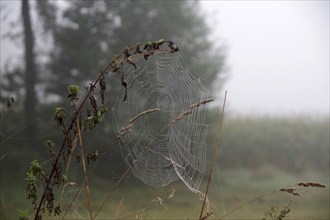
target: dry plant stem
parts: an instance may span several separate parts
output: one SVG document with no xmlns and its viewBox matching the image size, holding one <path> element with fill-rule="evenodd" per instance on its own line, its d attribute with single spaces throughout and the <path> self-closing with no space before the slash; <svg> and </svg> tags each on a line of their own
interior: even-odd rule
<svg viewBox="0 0 330 220">
<path fill-rule="evenodd" d="M 81 185 L 79 189 L 73 198 L 71 202 L 68 206 L 62 218 L 63 219 L 64 219 L 68 212 L 69 208 L 70 207 L 71 207 L 73 203 L 79 196 L 83 188 L 85 183 L 86 183 L 85 178 Z M 98 163 L 98 160 L 99 162 L 101 158 L 105 155 L 106 151 L 104 151 L 102 155 L 99 158 L 94 165 L 89 171 L 87 175 L 88 175 L 93 172 L 93 171 Z M 121 138 L 119 137 L 117 137 L 110 143 L 108 148 L 110 148 L 115 142 L 116 141 Z"/>
<path fill-rule="evenodd" d="M 75 124 L 79 114 L 84 104 L 92 92 L 92 90 L 90 89 L 87 94 L 84 98 L 80 105 L 78 107 L 73 117 L 69 127 L 66 131 L 65 133 L 65 137 L 64 138 L 60 149 L 55 160 L 54 164 L 53 164 L 51 172 L 46 182 L 46 185 L 39 203 L 37 210 L 36 209 L 35 220 L 37 220 L 38 219 L 39 213 L 42 206 L 43 200 L 44 202 L 45 195 L 55 171 L 57 165 L 60 157 L 65 147 L 65 144 L 70 132 L 73 128 L 74 124 Z M 103 70 L 94 83 L 92 83 L 92 87 L 95 87 L 101 78 L 105 73 Z M 107 69 L 108 69 L 110 65 L 106 68 Z"/>
<path fill-rule="evenodd" d="M 131 128 L 136 120 L 145 115 L 159 110 L 161 109 L 150 109 L 142 112 L 133 117 L 129 122 L 128 126 L 125 126 Z M 122 180 L 128 173 L 129 170 L 126 170 L 128 171 L 124 173 L 112 189 L 110 193 L 95 215 L 94 218 L 95 219 L 98 213 L 103 207 L 104 206 L 106 201 L 110 198 L 113 192 L 117 187 Z M 70 207 L 73 202 L 79 195 L 85 183 L 87 183 L 86 179 L 85 179 L 77 193 L 73 199 L 71 204 L 68 206 Z M 128 132 L 123 133 L 123 132 L 114 139 L 110 144 L 110 146 L 116 141 L 129 132 L 129 130 L 127 130 Z M 105 154 L 105 152 L 104 152 L 96 163 L 92 168 L 89 173 L 92 172 L 100 160 Z M 67 209 L 63 217 L 63 220 L 66 215 L 68 210 L 69 209 Z M 93 219 L 92 217 L 91 219 Z"/>
<path fill-rule="evenodd" d="M 138 114 L 131 119 L 130 119 L 128 123 L 129 125 L 131 124 L 138 119 L 144 115 L 147 114 L 152 113 L 150 112 L 160 111 L 160 109 L 158 108 L 152 108 L 154 109 L 149 109 L 142 112 Z"/>
<path fill-rule="evenodd" d="M 207 213 L 203 218 L 202 216 L 201 220 L 205 220 L 209 217 L 212 216 L 213 213 L 211 212 L 212 213 Z"/>
<path fill-rule="evenodd" d="M 143 217 L 144 213 L 145 215 L 143 219 L 147 219 L 149 213 L 148 212 L 148 211 L 152 205 L 154 202 L 155 204 L 155 202 L 157 198 L 161 198 L 163 196 L 167 194 L 171 194 L 170 195 L 174 194 L 175 190 L 173 187 L 172 189 L 168 190 L 157 195 L 150 201 L 146 207 L 142 209 L 140 216 Z M 169 200 L 169 197 L 168 198 Z"/>
<path fill-rule="evenodd" d="M 45 187 L 35 214 L 35 220 L 37 220 L 47 191 L 51 182 L 51 180 L 53 176 L 61 155 L 65 147 L 66 141 L 69 135 L 72 130 L 77 119 L 81 111 L 84 104 L 90 95 L 93 91 L 93 88 L 95 88 L 97 84 L 106 74 L 111 68 L 116 68 L 116 64 L 124 63 L 125 59 L 125 52 L 123 52 L 123 53 L 115 58 L 105 69 L 101 71 L 100 75 L 97 77 L 95 81 L 90 84 L 90 88 L 87 93 L 84 97 L 82 101 L 79 105 L 71 120 L 71 122 L 69 126 L 65 131 L 65 135 L 60 149 L 57 155 L 53 165 L 52 169 L 46 182 L 46 186 Z M 148 55 L 149 56 L 155 53 L 156 52 L 164 53 L 169 52 L 177 52 L 175 51 L 171 51 L 174 49 L 172 48 L 168 49 L 161 50 L 163 49 L 161 49 L 149 51 L 142 51 L 138 54 L 132 56 L 129 58 L 132 58 L 140 56 L 144 56 Z M 173 42 L 167 41 L 163 41 L 171 44 L 169 45 L 173 45 Z M 138 46 L 142 46 L 145 44 L 138 44 Z"/>
<path fill-rule="evenodd" d="M 107 149 L 109 149 L 112 145 L 126 134 L 130 132 L 130 130 L 126 130 L 126 132 L 120 132 L 120 134 L 115 138 L 112 141 L 107 148 L 102 154 L 99 158 L 95 163 L 94 165 L 89 171 L 87 175 L 88 175 L 93 172 L 93 171 L 101 159 L 105 154 Z M 159 109 L 155 108 L 153 109 L 149 109 L 138 114 L 131 119 L 130 119 L 128 123 L 129 123 L 124 129 L 123 127 L 124 131 L 127 127 L 132 127 L 134 122 L 141 117 L 147 114 L 157 111 L 161 110 Z M 62 219 L 64 219 L 67 214 L 69 207 L 71 207 L 73 203 L 79 196 L 85 183 L 86 183 L 85 178 L 79 189 L 73 198 L 71 202 L 65 212 Z"/>
<path fill-rule="evenodd" d="M 222 219 L 228 216 L 238 210 L 249 204 L 250 204 L 262 198 L 274 193 L 279 191 L 280 190 L 276 190 L 269 192 L 259 196 L 255 198 L 244 203 L 243 203 L 227 213 L 219 218 L 220 219 Z"/>
<path fill-rule="evenodd" d="M 72 160 L 72 156 L 75 149 L 77 145 L 78 139 L 78 137 L 75 137 L 74 141 L 73 141 L 71 154 L 68 156 L 68 159 L 66 169 L 66 175 L 68 174 L 70 166 Z M 80 129 L 83 130 L 83 127 Z"/>
<path fill-rule="evenodd" d="M 83 188 L 85 183 L 86 183 L 84 178 L 84 180 L 81 185 L 79 189 L 73 198 L 71 202 L 68 206 L 62 218 L 62 220 L 65 219 L 66 216 L 68 212 L 69 208 L 70 207 L 72 206 L 74 202 L 79 196 Z M 94 165 L 89 171 L 87 175 L 91 174 L 95 168 L 98 163 L 105 154 L 106 152 L 105 150 L 102 155 L 99 158 Z M 116 137 L 109 145 L 108 149 L 117 141 L 120 137 Z"/>
<path fill-rule="evenodd" d="M 181 113 L 172 120 L 168 121 L 170 122 L 162 128 L 160 129 L 160 133 L 158 133 L 145 147 L 144 145 L 144 149 L 147 149 L 162 132 L 172 124 L 177 122 L 190 114 L 192 114 L 192 110 L 208 103 L 214 101 L 213 99 L 205 99 L 207 100 L 203 100 L 190 106 L 188 110 Z M 106 203 L 112 196 L 113 193 L 118 186 L 121 182 L 127 175 L 131 169 L 131 167 L 128 167 L 124 174 L 120 177 L 107 196 L 104 201 L 99 208 L 94 216 L 93 220 L 94 219 L 95 219 Z M 184 113 L 188 112 L 189 111 L 188 115 Z M 138 161 L 136 160 L 133 162 L 135 163 Z M 144 114 L 144 112 L 143 112 L 139 114 Z M 142 150 L 141 153 L 142 155 Z"/>
<path fill-rule="evenodd" d="M 70 123 L 69 127 L 65 130 L 65 134 L 59 151 L 56 157 L 47 181 L 38 206 L 35 215 L 35 220 L 37 220 L 39 216 L 40 211 L 42 207 L 43 202 L 45 198 L 47 190 L 48 190 L 56 168 L 59 161 L 61 155 L 65 148 L 67 138 L 69 137 L 70 133 L 73 129 L 77 119 L 81 111 L 84 104 L 90 95 L 94 90 L 93 90 L 99 82 L 107 73 L 111 68 L 115 69 L 116 67 L 117 69 L 116 64 L 122 64 L 126 60 L 125 56 L 125 52 L 124 51 L 121 55 L 116 57 L 105 69 L 101 71 L 100 75 L 97 77 L 95 81 L 90 84 L 90 88 L 87 93 L 82 100 L 73 116 Z M 165 50 L 167 49 L 161 50 L 163 49 L 156 49 L 151 51 L 142 51 L 138 54 L 132 56 L 129 58 L 132 58 L 140 56 L 149 56 L 157 52 L 163 53 L 172 52 L 176 52 L 177 50 L 172 51 L 174 50 L 170 46 L 170 49 Z M 171 44 L 169 45 L 173 45 L 173 42 L 169 41 L 163 41 Z M 145 44 L 138 44 L 138 46 L 142 46 Z"/>
<path fill-rule="evenodd" d="M 88 180 L 86 168 L 85 158 L 84 157 L 83 144 L 81 134 L 79 123 L 79 121 L 77 118 L 77 124 L 78 132 L 79 142 L 81 149 L 81 155 L 82 165 L 84 177 L 84 181 L 86 184 L 86 191 L 88 199 L 88 205 L 89 209 L 90 219 L 92 219 L 92 203 L 90 190 Z"/>
<path fill-rule="evenodd" d="M 121 206 L 122 208 L 124 197 L 122 197 L 120 201 L 116 210 L 115 217 L 114 216 L 115 219 L 118 218 L 120 210 Z"/>
<path fill-rule="evenodd" d="M 202 206 L 199 219 L 202 220 L 203 218 L 203 213 L 207 197 L 211 180 L 214 166 L 216 158 L 220 143 L 220 137 L 222 125 L 224 114 L 225 107 L 227 94 L 227 91 L 225 91 L 225 94 L 222 108 L 221 112 L 221 116 L 220 120 L 218 133 L 217 137 L 216 146 L 214 147 L 214 151 L 212 159 L 212 162 L 209 175 L 204 197 Z"/>
<path fill-rule="evenodd" d="M 304 187 L 310 187 L 323 188 L 327 187 L 323 184 L 314 182 L 301 182 L 296 184 L 288 186 L 284 188 L 278 189 L 261 195 L 240 205 L 224 215 L 219 218 L 220 219 L 222 219 L 228 216 L 238 210 L 245 206 L 250 204 L 262 198 L 274 193 L 279 192 L 286 192 L 295 196 L 300 196 L 299 192 L 297 195 L 296 193 L 296 195 L 291 192 L 290 192 L 286 189 L 291 189 L 295 190 L 297 189 L 291 187 L 295 187 L 297 186 Z M 290 203 L 291 205 L 291 202 Z"/>
<path fill-rule="evenodd" d="M 67 163 L 65 175 L 67 176 L 69 171 L 70 163 L 71 165 L 72 153 L 71 155 L 68 159 L 68 162 Z M 60 204 L 63 198 L 65 187 L 68 185 L 64 184 L 62 187 L 60 199 Z M 73 152 L 76 147 L 78 137 L 75 137 L 75 140 L 73 142 L 73 147 L 72 154 Z M 82 127 L 80 130 L 81 130 L 84 128 Z"/>
<path fill-rule="evenodd" d="M 91 219 L 95 220 L 98 214 L 102 209 L 106 203 L 112 196 L 112 195 L 121 182 L 127 175 L 128 173 L 129 175 L 130 168 L 128 168 L 125 172 L 118 180 L 115 185 L 114 185 L 104 201 L 96 212 L 93 218 Z"/>
<path fill-rule="evenodd" d="M 91 219 L 95 219 L 96 218 L 98 214 L 104 206 L 107 200 L 111 197 L 113 193 L 120 183 L 127 175 L 129 173 L 130 169 L 127 169 L 124 174 L 123 174 L 112 188 L 110 193 L 107 196 L 105 200 L 99 208 L 94 216 L 94 218 L 92 215 Z M 65 213 L 62 218 L 62 220 L 66 218 L 65 217 L 67 214 L 69 209 L 72 205 L 73 203 L 77 198 L 81 192 L 83 187 L 86 182 L 85 179 L 84 181 L 80 187 L 78 191 L 71 202 L 68 206 Z"/>
</svg>

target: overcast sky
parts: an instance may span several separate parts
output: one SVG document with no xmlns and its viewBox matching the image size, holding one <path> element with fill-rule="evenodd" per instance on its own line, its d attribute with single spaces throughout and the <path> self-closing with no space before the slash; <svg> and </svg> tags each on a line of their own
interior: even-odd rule
<svg viewBox="0 0 330 220">
<path fill-rule="evenodd" d="M 224 41 L 228 48 L 227 64 L 230 76 L 224 88 L 228 91 L 228 110 L 240 114 L 285 115 L 291 114 L 324 115 L 329 115 L 329 1 L 313 1 L 201 1 L 202 6 L 208 16 L 207 20 L 214 30 L 214 38 Z M 1 67 L 9 54 L 15 53 L 15 48 L 2 38 L 1 43 Z M 11 15 L 18 15 L 20 8 L 20 1 L 7 1 L 6 5 L 10 2 L 12 8 Z M 1 34 L 5 33 L 8 27 L 2 26 Z M 224 92 L 219 92 L 221 96 Z"/>
<path fill-rule="evenodd" d="M 257 114 L 286 115 L 290 114 L 329 115 L 329 1 L 314 1 L 202 1 L 202 5 L 209 15 L 208 21 L 214 29 L 215 35 L 225 41 L 228 47 L 228 62 L 230 77 L 224 88 L 228 91 L 228 103 L 231 110 L 241 114 Z"/>
</svg>

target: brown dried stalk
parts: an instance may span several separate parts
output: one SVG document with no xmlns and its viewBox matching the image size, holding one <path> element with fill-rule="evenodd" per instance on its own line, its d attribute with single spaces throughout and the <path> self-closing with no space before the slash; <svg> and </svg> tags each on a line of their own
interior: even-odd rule
<svg viewBox="0 0 330 220">
<path fill-rule="evenodd" d="M 174 196 L 176 190 L 173 188 L 169 190 L 168 190 L 157 195 L 137 214 L 142 219 L 146 219 L 148 216 L 148 211 L 151 207 L 153 204 L 157 203 L 161 206 L 163 206 L 165 211 L 167 212 L 167 207 L 165 203 L 165 200 L 172 199 Z M 169 196 L 164 196 L 167 195 Z M 143 216 L 144 215 L 146 216 Z"/>
<path fill-rule="evenodd" d="M 150 109 L 139 113 L 131 119 L 130 118 L 129 123 L 126 127 L 122 128 L 118 136 L 111 141 L 108 148 L 113 145 L 117 140 L 121 138 L 126 134 L 130 132 L 133 125 L 137 120 L 143 116 L 156 111 L 160 111 L 158 109 L 154 108 L 155 109 Z M 84 185 L 84 184 L 88 184 L 88 183 L 85 178 L 79 189 L 72 200 L 70 204 L 66 210 L 64 215 L 62 219 L 64 219 L 68 211 L 68 209 L 79 196 L 81 192 Z M 86 177 L 91 173 L 92 173 L 95 168 L 100 160 L 105 155 L 106 151 L 105 150 L 101 156 L 100 154 L 99 160 L 97 160 L 93 167 L 92 167 L 88 173 L 86 173 Z M 91 219 L 95 218 L 96 217 L 91 217 Z M 84 157 L 82 156 L 81 156 L 82 158 Z"/>
<path fill-rule="evenodd" d="M 326 185 L 320 183 L 314 182 L 301 182 L 297 184 L 298 186 L 309 187 L 326 188 Z"/>
<path fill-rule="evenodd" d="M 174 117 L 170 123 L 163 128 L 162 127 L 161 132 L 163 132 L 171 123 L 175 123 L 179 121 L 188 115 L 192 114 L 192 113 L 194 109 L 200 107 L 198 106 L 204 105 L 210 102 L 212 102 L 215 100 L 213 99 L 203 99 L 202 101 L 198 102 L 195 103 L 189 106 L 189 107 L 190 108 L 185 111 L 179 114 L 175 117 Z"/>
<path fill-rule="evenodd" d="M 286 192 L 295 196 L 300 196 L 300 193 L 294 188 L 282 188 L 278 191 Z"/>
<path fill-rule="evenodd" d="M 109 194 L 106 196 L 105 200 L 98 209 L 92 219 L 96 219 L 96 218 L 98 214 L 102 209 L 106 203 L 112 196 L 112 195 L 123 179 L 126 177 L 130 170 L 130 168 L 128 168 L 124 173 L 118 180 L 114 186 L 112 188 Z"/>
<path fill-rule="evenodd" d="M 73 116 L 70 124 L 66 131 L 64 132 L 65 134 L 61 147 L 59 151 L 53 164 L 52 169 L 46 182 L 46 185 L 35 214 L 35 220 L 39 220 L 39 213 L 46 195 L 46 193 L 49 189 L 52 177 L 53 177 L 61 155 L 65 148 L 67 140 L 69 136 L 71 131 L 72 131 L 84 104 L 88 98 L 92 91 L 93 90 L 89 90 L 87 94 L 83 99 L 79 106 L 77 108 Z M 95 86 L 101 78 L 105 73 L 107 71 L 102 71 L 102 72 L 96 80 L 96 81 L 92 83 L 92 86 L 96 87 Z M 108 70 L 110 65 L 104 70 Z"/>
<path fill-rule="evenodd" d="M 116 210 L 114 218 L 117 219 L 119 215 L 120 209 L 123 205 L 123 203 L 124 197 L 122 197 L 120 201 Z"/>
<path fill-rule="evenodd" d="M 131 119 L 129 120 L 128 124 L 131 124 L 138 119 L 144 115 L 152 112 L 159 111 L 161 110 L 158 108 L 152 108 L 154 109 L 149 109 L 140 113 Z"/>
<path fill-rule="evenodd" d="M 202 220 L 206 220 L 207 218 L 212 216 L 213 214 L 213 212 L 209 212 L 211 213 L 206 213 L 206 215 L 205 216 L 200 219 Z"/>
<path fill-rule="evenodd" d="M 170 41 L 161 40 L 161 41 L 142 44 L 138 44 L 137 46 L 128 48 L 120 55 L 115 57 L 111 63 L 105 68 L 104 68 L 96 79 L 96 80 L 91 82 L 87 93 L 75 108 L 69 126 L 65 129 L 64 133 L 64 137 L 61 146 L 57 155 L 53 163 L 52 168 L 47 180 L 45 182 L 45 186 L 38 206 L 35 215 L 35 220 L 39 220 L 41 216 L 39 214 L 43 206 L 44 201 L 47 193 L 51 190 L 51 181 L 54 175 L 60 160 L 60 158 L 64 150 L 68 140 L 74 129 L 76 121 L 81 115 L 82 110 L 85 103 L 95 89 L 97 84 L 100 83 L 101 89 L 104 90 L 105 88 L 105 83 L 104 78 L 108 73 L 110 71 L 117 73 L 119 77 L 121 77 L 118 71 L 125 63 L 127 63 L 136 67 L 134 60 L 140 57 L 144 57 L 146 60 L 150 56 L 154 54 L 161 53 L 173 53 L 178 51 L 179 49 L 174 42 Z M 102 104 L 104 101 L 104 95 L 101 94 Z M 164 44 L 168 45 L 164 47 L 160 47 Z M 143 50 L 140 48 L 143 47 Z"/>
<path fill-rule="evenodd" d="M 77 118 L 77 124 L 78 132 L 79 142 L 81 149 L 81 155 L 82 165 L 84 177 L 84 181 L 86 184 L 86 191 L 88 199 L 88 205 L 89 209 L 90 219 L 92 219 L 92 203 L 90 190 L 88 180 L 86 168 L 85 157 L 84 158 L 83 144 L 81 134 L 79 123 L 79 121 Z"/>
<path fill-rule="evenodd" d="M 125 134 L 131 131 L 131 129 L 133 126 L 133 124 L 136 120 L 145 115 L 153 112 L 161 110 L 158 108 L 152 108 L 154 109 L 149 109 L 142 112 L 138 114 L 131 119 L 129 120 L 128 125 L 122 128 L 121 129 L 118 135 L 117 134 L 117 138 L 119 138 Z"/>
<path fill-rule="evenodd" d="M 172 123 L 175 123 L 179 121 L 185 117 L 186 116 L 190 114 L 192 114 L 193 109 L 200 107 L 202 105 L 204 105 L 210 102 L 214 101 L 214 99 L 206 99 L 204 100 L 203 100 L 199 102 L 193 104 L 189 106 L 189 109 L 183 112 L 177 116 L 172 120 Z"/>
<path fill-rule="evenodd" d="M 206 99 L 204 100 L 203 100 L 197 103 L 190 105 L 190 108 L 188 109 L 192 109 L 191 110 L 195 108 L 197 108 L 201 105 L 204 105 L 210 102 L 214 101 L 214 99 Z"/>
<path fill-rule="evenodd" d="M 183 113 L 187 112 L 194 109 L 213 101 L 213 99 L 205 99 L 207 100 L 203 100 L 190 106 L 189 109 L 179 114 L 179 115 L 172 120 L 170 120 L 168 124 L 162 128 L 160 129 L 160 133 L 159 133 L 143 148 L 145 149 L 149 148 L 156 138 L 167 128 L 172 124 L 175 123 L 180 120 L 192 113 L 190 113 L 183 116 Z M 124 173 L 118 180 L 111 190 L 110 192 L 106 197 L 104 201 L 99 208 L 93 218 L 94 219 L 96 218 L 98 214 L 102 209 L 106 203 L 112 196 L 112 195 L 118 186 L 121 182 L 128 174 L 131 169 L 131 167 L 128 167 L 126 171 Z M 132 163 L 136 163 L 138 161 L 136 160 Z M 180 119 L 178 120 L 173 120 L 175 119 Z M 126 131 L 125 127 L 124 130 Z"/>
<path fill-rule="evenodd" d="M 202 220 L 203 218 L 203 213 L 206 201 L 212 176 L 213 170 L 215 163 L 216 158 L 220 143 L 220 137 L 222 125 L 224 114 L 225 107 L 227 94 L 227 91 L 225 91 L 225 94 L 222 108 L 221 112 L 221 116 L 219 126 L 218 134 L 217 138 L 216 145 L 214 148 L 214 149 L 210 171 L 208 178 L 208 180 L 205 192 L 202 206 L 199 219 Z M 196 105 L 191 105 L 191 108 L 194 108 L 199 107 L 200 103 L 198 106 L 198 104 Z M 211 100 L 205 100 L 205 103 L 204 102 L 200 104 L 204 104 L 206 103 L 210 101 Z M 205 220 L 208 216 L 205 218 L 204 218 Z"/>
<path fill-rule="evenodd" d="M 219 218 L 220 219 L 222 219 L 226 217 L 240 209 L 247 205 L 248 205 L 254 202 L 271 194 L 278 192 L 286 192 L 295 196 L 300 196 L 300 193 L 294 188 L 293 187 L 297 186 L 308 187 L 312 187 L 323 188 L 327 187 L 323 184 L 314 182 L 307 182 L 309 183 L 303 182 L 301 182 L 299 183 L 279 189 L 268 192 L 257 197 L 244 203 L 243 203 L 229 212 Z"/>
</svg>

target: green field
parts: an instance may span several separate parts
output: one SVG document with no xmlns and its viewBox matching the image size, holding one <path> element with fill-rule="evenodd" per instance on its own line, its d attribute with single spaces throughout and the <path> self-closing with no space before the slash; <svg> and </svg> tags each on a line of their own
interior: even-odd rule
<svg viewBox="0 0 330 220">
<path fill-rule="evenodd" d="M 209 192 L 210 210 L 214 214 L 207 219 L 219 219 L 227 213 L 245 203 L 263 194 L 301 182 L 319 182 L 325 184 L 328 188 L 297 188 L 301 194 L 300 198 L 284 192 L 276 192 L 239 209 L 223 219 L 263 219 L 265 213 L 272 207 L 278 207 L 278 212 L 292 200 L 289 213 L 284 219 L 330 219 L 329 212 L 329 118 L 320 119 L 251 117 L 241 118 L 227 117 L 224 122 L 221 144 Z M 155 189 L 146 186 L 131 176 L 121 183 L 99 214 L 97 219 L 195 219 L 199 218 L 202 203 L 201 196 L 193 193 L 180 180 L 166 187 Z M 20 213 L 16 210 L 28 210 L 29 215 L 32 220 L 34 211 L 30 201 L 26 200 L 26 173 L 31 161 L 38 158 L 48 171 L 51 165 L 48 154 L 43 147 L 43 140 L 34 145 L 30 141 L 12 138 L 1 147 L 0 172 L 1 176 L 0 183 L 1 188 L 0 201 L 0 219 L 18 219 Z M 118 163 L 122 163 L 122 157 L 119 150 L 115 149 L 102 158 L 93 175 L 89 176 L 90 187 L 92 192 L 92 209 L 94 214 L 126 167 L 118 169 Z M 68 180 L 78 182 L 76 187 L 67 187 L 62 200 L 62 209 L 65 210 L 69 202 L 77 191 L 77 187 L 81 183 L 82 173 L 81 165 L 73 162 Z M 85 190 L 83 190 L 79 199 L 70 210 L 66 219 L 89 219 L 89 214 Z M 210 158 L 213 150 L 216 137 L 216 126 L 210 126 L 208 140 L 208 158 Z M 88 146 L 104 146 L 104 139 L 100 138 L 106 133 L 96 133 L 100 136 L 92 136 L 84 143 Z M 216 115 L 210 114 L 209 122 L 218 120 Z M 43 219 L 63 219 L 48 216 L 46 212 Z M 201 185 L 200 190 L 205 191 L 206 181 Z M 174 190 L 173 198 L 168 198 Z M 55 198 L 59 198 L 59 190 Z M 206 174 L 204 180 L 208 179 Z"/>
<path fill-rule="evenodd" d="M 134 178 L 130 178 L 130 180 L 123 183 L 115 192 L 111 200 L 107 202 L 99 214 L 97 219 L 132 219 L 136 218 L 145 219 L 195 219 L 199 217 L 202 201 L 199 195 L 193 193 L 188 190 L 183 183 L 179 181 L 164 188 L 158 189 L 150 188 L 136 182 L 132 182 Z M 288 174 L 270 167 L 265 167 L 255 171 L 239 169 L 237 170 L 224 170 L 220 179 L 216 171 L 210 189 L 210 210 L 214 215 L 207 219 L 218 219 L 226 213 L 236 208 L 241 204 L 268 192 L 303 181 L 309 181 L 320 182 L 329 186 L 329 175 L 311 172 L 306 172 L 298 176 Z M 276 205 L 279 211 L 292 200 L 291 210 L 286 217 L 288 219 L 329 219 L 329 188 L 297 188 L 301 194 L 299 198 L 283 192 L 277 192 L 267 196 L 238 210 L 225 218 L 223 219 L 262 219 L 265 213 L 272 205 Z M 1 192 L 1 219 L 18 219 L 18 213 L 17 209 L 25 210 L 30 209 L 30 219 L 33 219 L 32 214 L 31 206 L 25 199 L 24 188 L 9 187 Z M 110 191 L 112 184 L 103 179 L 95 179 L 91 184 L 93 196 L 93 207 L 94 212 Z M 67 219 L 85 219 L 89 217 L 87 204 L 85 196 L 85 191 L 83 191 L 80 201 L 76 203 L 75 209 L 68 214 Z M 73 189 L 68 189 L 63 200 L 69 201 L 76 191 Z M 205 184 L 202 184 L 201 189 L 205 189 Z M 169 198 L 173 191 L 174 190 L 173 198 Z M 51 219 L 46 214 L 44 219 Z"/>
</svg>

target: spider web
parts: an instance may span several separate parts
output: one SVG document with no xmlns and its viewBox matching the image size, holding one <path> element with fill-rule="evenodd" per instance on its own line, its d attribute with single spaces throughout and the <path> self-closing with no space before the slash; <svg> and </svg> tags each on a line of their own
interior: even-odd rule
<svg viewBox="0 0 330 220">
<path fill-rule="evenodd" d="M 138 179 L 150 186 L 157 187 L 163 187 L 174 181 L 181 179 L 188 187 L 192 192 L 199 192 L 198 189 L 204 175 L 206 167 L 206 136 L 207 128 L 204 122 L 206 109 L 202 106 L 195 109 L 192 113 L 176 123 L 168 123 L 174 118 L 189 108 L 189 106 L 207 98 L 208 92 L 199 79 L 195 78 L 185 65 L 184 61 L 179 53 L 173 54 L 158 54 L 151 57 L 146 61 L 141 59 L 136 62 L 138 68 L 129 67 L 124 73 L 124 79 L 127 84 L 127 97 L 124 102 L 122 97 L 116 100 L 113 110 L 113 115 L 115 124 L 115 128 L 119 133 L 122 128 L 128 125 L 130 120 L 140 113 L 149 109 L 157 108 L 160 110 L 146 115 L 135 121 L 131 131 L 121 138 L 119 145 L 126 164 L 130 169 L 133 175 Z"/>
</svg>

